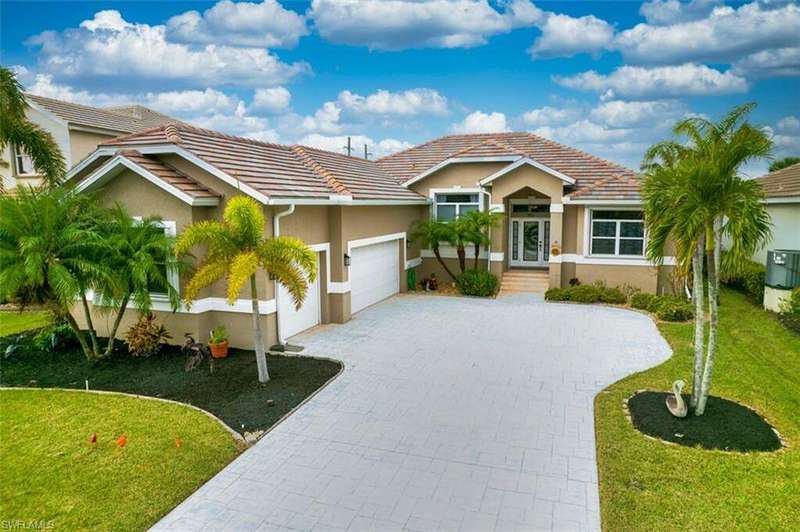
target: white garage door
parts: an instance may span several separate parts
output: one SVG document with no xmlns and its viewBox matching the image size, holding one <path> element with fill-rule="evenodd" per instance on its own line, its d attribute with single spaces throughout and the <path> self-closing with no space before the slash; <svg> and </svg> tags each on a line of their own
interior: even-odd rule
<svg viewBox="0 0 800 532">
<path fill-rule="evenodd" d="M 320 291 L 320 277 L 318 275 L 314 283 L 310 284 L 305 301 L 301 307 L 296 310 L 291 296 L 287 290 L 280 284 L 278 285 L 279 293 L 279 300 L 280 324 L 282 335 L 286 338 L 290 337 L 321 323 Z"/>
<path fill-rule="evenodd" d="M 398 239 L 386 242 L 354 248 L 351 253 L 350 279 L 351 291 L 351 312 L 355 313 L 364 308 L 398 293 L 400 288 L 399 269 L 399 250 Z"/>
</svg>

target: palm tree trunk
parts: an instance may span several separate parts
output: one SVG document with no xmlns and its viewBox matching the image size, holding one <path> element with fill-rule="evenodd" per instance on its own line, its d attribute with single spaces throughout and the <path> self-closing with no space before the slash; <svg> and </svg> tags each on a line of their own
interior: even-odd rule
<svg viewBox="0 0 800 532">
<path fill-rule="evenodd" d="M 717 344 L 718 316 L 719 278 L 718 274 L 720 237 L 719 221 L 715 221 L 712 238 L 714 239 L 712 248 L 707 251 L 709 299 L 709 316 L 710 320 L 709 337 L 705 365 L 702 378 L 700 397 L 694 415 L 703 415 L 709 396 Z"/>
<path fill-rule="evenodd" d="M 441 257 L 440 252 L 438 245 L 433 247 L 433 251 L 436 258 L 439 263 L 445 271 L 452 279 L 454 282 L 456 279 L 456 277 L 448 267 Z"/>
<path fill-rule="evenodd" d="M 690 400 L 690 407 L 696 408 L 700 394 L 701 388 L 701 379 L 703 368 L 703 361 L 705 334 L 704 298 L 703 283 L 704 239 L 702 236 L 697 244 L 697 247 L 692 261 L 693 271 L 693 288 L 692 295 L 695 306 L 693 382 L 692 393 Z"/>
<path fill-rule="evenodd" d="M 108 342 L 103 357 L 104 359 L 112 354 L 114 346 L 114 341 L 118 329 L 126 310 L 129 299 L 129 295 L 127 295 L 122 299 L 120 307 L 111 330 L 109 333 Z"/>
<path fill-rule="evenodd" d="M 92 357 L 96 359 L 99 358 L 100 353 L 97 340 L 96 333 L 91 316 L 91 314 L 85 294 L 82 290 L 81 295 L 81 299 L 85 317 L 86 319 L 89 337 L 91 342 Z"/>
<path fill-rule="evenodd" d="M 266 356 L 264 348 L 263 335 L 261 327 L 259 305 L 257 291 L 256 277 L 253 274 L 250 279 L 251 295 L 252 311 L 254 335 L 255 349 L 257 362 L 259 382 L 264 383 L 269 382 L 269 376 Z"/>
<path fill-rule="evenodd" d="M 477 270 L 478 268 L 479 255 L 480 251 L 480 245 L 475 243 L 474 248 L 474 269 Z"/>
<path fill-rule="evenodd" d="M 462 273 L 466 270 L 466 254 L 465 249 L 463 243 L 457 244 L 457 253 L 459 264 L 460 269 Z"/>
<path fill-rule="evenodd" d="M 80 328 L 74 318 L 68 310 L 60 309 L 58 313 L 67 321 L 67 323 L 75 334 L 81 347 L 86 359 L 91 361 L 93 358 L 93 353 L 86 339 L 85 333 Z"/>
</svg>

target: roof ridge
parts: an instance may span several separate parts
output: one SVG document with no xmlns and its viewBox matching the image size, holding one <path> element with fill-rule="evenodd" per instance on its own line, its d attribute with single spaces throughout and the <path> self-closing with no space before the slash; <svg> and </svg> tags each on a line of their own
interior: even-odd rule
<svg viewBox="0 0 800 532">
<path fill-rule="evenodd" d="M 293 145 L 289 149 L 297 155 L 301 162 L 303 164 L 323 178 L 324 178 L 328 185 L 336 191 L 336 193 L 352 196 L 351 191 L 328 170 L 307 153 L 304 147 L 299 145 Z"/>
<path fill-rule="evenodd" d="M 134 132 L 119 136 L 100 142 L 99 145 L 113 145 L 130 138 L 139 136 L 161 130 L 166 128 L 167 124 L 161 124 L 155 126 Z"/>
</svg>

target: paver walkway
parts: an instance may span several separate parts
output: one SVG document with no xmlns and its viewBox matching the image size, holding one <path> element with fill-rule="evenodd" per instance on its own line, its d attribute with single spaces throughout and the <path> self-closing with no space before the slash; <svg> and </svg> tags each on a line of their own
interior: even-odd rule
<svg viewBox="0 0 800 532">
<path fill-rule="evenodd" d="M 345 361 L 346 369 L 337 379 L 158 523 L 157 530 L 423 530 L 596 530 L 600 528 L 592 397 L 605 386 L 631 373 L 648 368 L 668 358 L 670 349 L 648 316 L 613 308 L 545 303 L 535 296 L 521 295 L 488 300 L 403 294 L 363 311 L 347 324 L 320 327 L 292 340 L 307 346 L 306 354 L 329 356 Z"/>
</svg>

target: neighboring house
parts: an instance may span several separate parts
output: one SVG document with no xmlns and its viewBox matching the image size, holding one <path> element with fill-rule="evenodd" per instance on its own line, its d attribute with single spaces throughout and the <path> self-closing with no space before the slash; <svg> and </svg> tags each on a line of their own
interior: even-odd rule
<svg viewBox="0 0 800 532">
<path fill-rule="evenodd" d="M 752 258 L 766 265 L 767 251 L 777 249 L 787 249 L 800 250 L 800 163 L 799 163 L 757 178 L 764 190 L 766 196 L 767 210 L 772 218 L 773 230 L 771 241 Z"/>
<path fill-rule="evenodd" d="M 29 120 L 51 133 L 63 155 L 68 169 L 95 150 L 99 142 L 168 122 L 174 122 L 175 119 L 138 105 L 101 109 L 34 95 L 25 94 L 29 107 L 26 114 Z M 41 181 L 28 155 L 12 146 L 7 146 L 0 154 L 0 177 L 6 190 L 11 191 L 19 185 L 37 185 Z"/>
<path fill-rule="evenodd" d="M 262 309 L 266 316 L 268 342 L 287 337 L 319 323 L 348 321 L 353 313 L 406 289 L 407 269 L 418 268 L 420 277 L 434 273 L 446 280 L 432 254 L 407 240 L 411 225 L 432 216 L 445 221 L 470 210 L 492 208 L 506 213 L 506 220 L 492 232 L 491 248 L 483 251 L 480 266 L 501 275 L 510 270 L 541 272 L 550 286 L 564 286 L 574 277 L 585 283 L 601 280 L 613 285 L 628 283 L 649 292 L 669 290 L 670 259 L 658 267 L 644 259 L 645 237 L 638 187 L 639 181 L 634 172 L 585 153 L 527 133 L 447 136 L 374 162 L 302 146 L 285 146 L 241 138 L 175 123 L 107 141 L 71 171 L 70 179 L 81 190 L 102 188 L 101 199 L 126 205 L 133 216 L 161 215 L 165 231 L 175 235 L 192 222 L 220 217 L 227 198 L 243 193 L 263 204 L 268 221 L 264 233 L 296 236 L 311 246 L 319 255 L 320 274 L 300 311 L 293 308 L 286 293 L 264 277 L 257 280 Z M 156 308 L 177 342 L 185 331 L 204 337 L 217 322 L 227 325 L 233 346 L 252 347 L 249 292 L 231 308 L 224 299 L 225 289 L 222 285 L 208 288 L 194 304 L 172 315 L 163 299 Z M 454 249 L 443 249 L 445 256 L 455 267 Z"/>
</svg>

